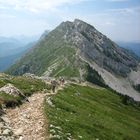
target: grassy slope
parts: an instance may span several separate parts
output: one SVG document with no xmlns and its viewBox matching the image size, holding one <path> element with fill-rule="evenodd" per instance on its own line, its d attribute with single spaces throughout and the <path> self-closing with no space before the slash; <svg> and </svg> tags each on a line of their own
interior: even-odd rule
<svg viewBox="0 0 140 140">
<path fill-rule="evenodd" d="M 106 89 L 96 89 L 88 87 L 84 87 L 76 85 L 71 85 L 58 93 L 57 95 L 52 98 L 52 102 L 54 103 L 55 107 L 49 107 L 47 103 L 45 105 L 45 113 L 49 122 L 49 124 L 53 124 L 55 126 L 61 126 L 62 130 L 58 128 L 53 128 L 56 132 L 52 132 L 52 128 L 49 128 L 49 132 L 60 135 L 62 140 L 66 140 L 69 134 L 70 133 L 74 139 L 94 140 L 94 139 L 98 138 L 102 140 L 139 140 L 140 138 L 139 131 L 140 133 L 140 108 L 137 108 L 130 105 L 129 106 L 123 105 L 119 96 Z M 80 92 L 80 95 L 75 94 Z"/>
<path fill-rule="evenodd" d="M 56 30 L 51 32 L 48 36 L 38 42 L 34 48 L 29 52 L 18 62 L 14 65 L 8 70 L 7 69 L 7 73 L 17 75 L 21 75 L 24 73 L 28 72 L 33 73 L 37 75 L 42 75 L 48 68 L 48 67 L 52 66 L 55 62 L 59 63 L 59 65 L 65 66 L 64 71 L 65 73 L 66 69 L 67 69 L 73 65 L 74 64 L 72 64 L 75 59 L 74 57 L 75 53 L 75 51 L 74 47 L 70 44 L 65 42 L 63 38 L 64 34 L 63 31 L 60 31 L 56 29 Z M 59 75 L 63 75 L 63 72 L 59 73 L 57 73 L 60 69 L 59 68 L 54 71 L 53 70 L 53 75 L 57 76 Z M 74 75 L 74 76 L 80 74 L 76 71 L 75 73 L 75 68 L 72 68 L 71 70 Z M 69 63 L 69 67 L 68 65 Z"/>
<path fill-rule="evenodd" d="M 19 89 L 20 89 L 25 96 L 29 96 L 35 92 L 40 91 L 46 88 L 47 88 L 46 84 L 40 80 L 33 79 L 25 77 L 19 76 L 20 77 L 15 77 L 8 76 L 4 77 L 0 77 L 0 88 L 7 84 L 7 83 L 11 83 L 12 84 Z M 22 97 L 14 97 L 10 95 L 8 95 L 4 93 L 0 93 L 0 106 L 1 104 L 1 103 L 5 103 L 5 104 L 10 106 L 11 105 L 12 107 L 12 103 L 14 105 L 20 104 L 22 99 L 24 98 Z"/>
<path fill-rule="evenodd" d="M 60 76 L 67 76 L 68 78 L 73 77 L 79 77 L 79 72 L 77 68 L 78 63 L 77 61 L 75 65 L 74 63 L 76 60 L 75 53 L 76 53 L 74 48 L 73 48 L 68 45 L 67 45 L 64 47 L 59 48 L 59 50 L 57 52 L 56 56 L 58 56 L 57 60 L 58 59 L 59 59 L 58 66 L 52 71 L 51 76 L 59 77 Z"/>
<path fill-rule="evenodd" d="M 76 53 L 76 47 L 69 43 L 65 41 L 63 37 L 64 37 L 65 33 L 64 31 L 58 28 L 57 28 L 49 34 L 43 39 L 38 42 L 23 58 L 15 64 L 9 68 L 6 72 L 13 75 L 21 75 L 28 72 L 33 73 L 37 75 L 41 75 L 50 67 L 55 64 L 58 65 L 52 71 L 51 76 L 55 77 L 64 76 L 68 78 L 75 77 L 80 77 L 79 69 L 82 68 L 82 69 L 86 69 L 85 66 L 84 62 L 83 62 L 77 58 Z"/>
</svg>

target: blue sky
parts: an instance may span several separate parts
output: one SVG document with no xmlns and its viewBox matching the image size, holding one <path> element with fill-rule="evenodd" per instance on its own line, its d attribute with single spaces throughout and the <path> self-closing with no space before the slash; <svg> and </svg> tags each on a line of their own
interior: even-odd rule
<svg viewBox="0 0 140 140">
<path fill-rule="evenodd" d="M 58 26 L 62 21 L 66 21 L 68 20 L 72 21 L 76 18 L 83 20 L 91 24 L 114 41 L 125 41 L 129 42 L 134 41 L 140 41 L 140 0 L 0 0 L 0 36 L 11 36 L 24 35 L 28 36 L 42 34 L 46 30 L 51 30 Z"/>
</svg>

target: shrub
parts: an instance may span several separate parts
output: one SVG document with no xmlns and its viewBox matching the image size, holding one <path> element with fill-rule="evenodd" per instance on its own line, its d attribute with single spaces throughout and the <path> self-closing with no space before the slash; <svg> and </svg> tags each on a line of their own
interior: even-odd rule
<svg viewBox="0 0 140 140">
<path fill-rule="evenodd" d="M 122 98 L 122 103 L 126 105 L 128 105 L 129 97 L 130 96 L 124 95 Z"/>
<path fill-rule="evenodd" d="M 98 73 L 98 72 L 91 67 L 89 66 L 91 65 L 87 65 L 87 73 L 85 77 L 87 77 L 85 79 L 89 82 L 93 83 L 102 87 L 107 87 L 103 79 Z"/>
</svg>

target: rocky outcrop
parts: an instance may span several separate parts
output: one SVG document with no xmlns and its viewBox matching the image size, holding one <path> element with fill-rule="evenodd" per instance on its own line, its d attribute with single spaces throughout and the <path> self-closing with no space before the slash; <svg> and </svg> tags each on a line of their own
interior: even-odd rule
<svg viewBox="0 0 140 140">
<path fill-rule="evenodd" d="M 11 95 L 15 97 L 23 95 L 21 91 L 13 85 L 9 83 L 10 84 L 5 85 L 4 87 L 0 88 L 0 92 L 3 92 L 7 94 Z"/>
<path fill-rule="evenodd" d="M 40 79 L 40 77 L 39 77 L 34 74 L 28 73 L 26 73 L 22 76 L 28 77 L 34 79 Z"/>
<path fill-rule="evenodd" d="M 16 134 L 15 136 L 12 129 L 9 125 L 10 120 L 5 116 L 0 116 L 0 140 L 16 140 Z"/>
</svg>

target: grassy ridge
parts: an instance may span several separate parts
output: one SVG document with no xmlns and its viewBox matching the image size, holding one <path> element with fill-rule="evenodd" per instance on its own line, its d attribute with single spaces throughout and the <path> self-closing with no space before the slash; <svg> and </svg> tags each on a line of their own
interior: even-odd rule
<svg viewBox="0 0 140 140">
<path fill-rule="evenodd" d="M 54 61 L 58 60 L 58 64 L 59 62 L 60 61 L 64 59 L 67 59 L 68 61 L 67 66 L 69 62 L 71 67 L 71 63 L 72 61 L 72 64 L 74 59 L 72 55 L 75 55 L 75 50 L 73 46 L 69 43 L 65 42 L 64 41 L 63 37 L 64 35 L 63 31 L 55 30 L 53 31 L 43 39 L 38 42 L 33 48 L 33 49 L 28 52 L 23 58 L 11 67 L 6 71 L 8 74 L 17 75 L 21 75 L 28 72 L 33 73 L 37 75 L 41 75 L 52 65 Z M 65 63 L 64 61 L 63 66 Z M 54 74 L 56 74 L 55 71 Z M 61 74 L 62 76 L 62 73 Z"/>
<path fill-rule="evenodd" d="M 77 140 L 81 139 L 88 140 L 100 139 L 103 140 L 136 140 L 140 139 L 140 134 L 139 136 L 140 128 L 140 108 L 131 106 L 131 105 L 125 106 L 127 105 L 122 104 L 121 100 L 119 96 L 106 89 L 96 89 L 89 87 L 84 87 L 76 85 L 71 85 L 58 93 L 58 94 L 51 99 L 55 107 L 51 107 L 45 102 L 45 113 L 47 116 L 50 126 L 48 131 L 54 135 L 58 135 L 62 138 L 59 139 L 65 140 L 71 137 Z M 54 126 L 55 127 L 51 127 L 51 125 Z"/>
</svg>

